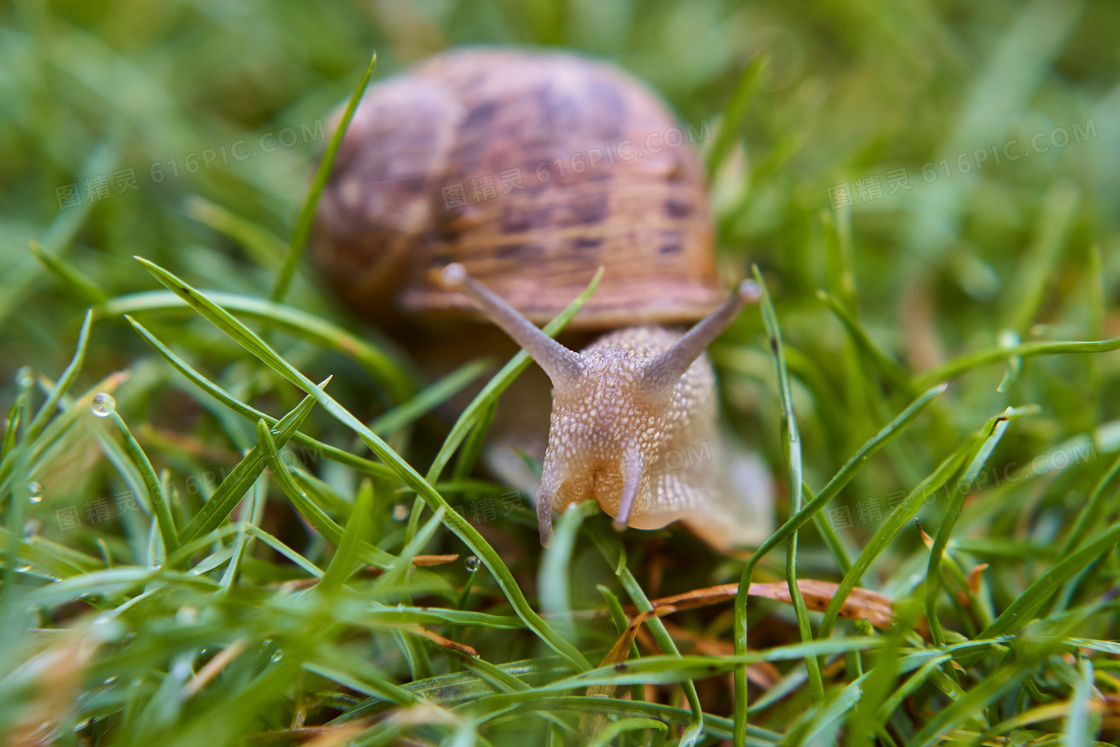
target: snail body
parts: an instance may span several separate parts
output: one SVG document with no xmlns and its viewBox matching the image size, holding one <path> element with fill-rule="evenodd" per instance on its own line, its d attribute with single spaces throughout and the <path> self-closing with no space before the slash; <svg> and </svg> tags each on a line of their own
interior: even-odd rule
<svg viewBox="0 0 1120 747">
<path fill-rule="evenodd" d="M 715 547 L 728 548 L 758 541 L 758 527 L 749 520 L 758 510 L 726 485 L 724 451 L 717 433 L 715 377 L 703 351 L 754 294 L 747 283 L 728 296 L 716 279 L 706 190 L 696 155 L 689 146 L 642 152 L 652 133 L 666 133 L 677 125 L 660 101 L 642 85 L 612 67 L 569 54 L 476 49 L 447 53 L 369 90 L 343 141 L 316 223 L 318 260 L 341 297 L 357 310 L 373 314 L 461 315 L 481 312 L 531 355 L 552 381 L 552 412 L 537 507 L 542 543 L 551 536 L 552 512 L 594 497 L 620 528 L 655 529 L 679 520 Z M 606 269 L 601 285 L 569 326 L 611 331 L 577 353 L 546 336 L 536 325 L 554 317 L 582 290 L 599 265 Z M 521 182 L 502 193 L 460 193 L 453 188 L 504 174 Z M 592 168 L 555 173 L 555 164 L 574 153 L 601 154 Z M 692 322 L 704 317 L 690 332 L 663 326 Z"/>
</svg>

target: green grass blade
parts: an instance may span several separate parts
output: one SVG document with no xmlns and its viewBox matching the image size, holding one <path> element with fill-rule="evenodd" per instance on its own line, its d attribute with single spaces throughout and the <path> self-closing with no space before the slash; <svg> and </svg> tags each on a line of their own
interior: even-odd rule
<svg viewBox="0 0 1120 747">
<path fill-rule="evenodd" d="M 254 535 L 277 552 L 290 560 L 305 571 L 312 577 L 319 578 L 323 577 L 323 571 L 317 566 L 302 555 L 286 545 L 273 535 L 252 524 L 244 526 L 244 531 Z"/>
<path fill-rule="evenodd" d="M 402 580 L 410 568 L 414 559 L 432 539 L 443 521 L 443 513 L 441 509 L 436 511 L 432 517 L 409 542 L 381 577 L 376 580 L 372 588 L 375 590 L 390 589 Z"/>
<path fill-rule="evenodd" d="M 283 264 L 289 247 L 269 230 L 226 209 L 202 197 L 192 196 L 185 201 L 184 209 L 186 214 L 233 240 L 247 251 L 257 263 L 267 268 L 279 269 Z"/>
<path fill-rule="evenodd" d="M 737 654 L 746 654 L 746 615 L 747 595 L 742 590 L 749 589 L 755 567 L 767 554 L 790 536 L 826 506 L 850 482 L 869 459 L 895 438 L 948 387 L 944 384 L 940 384 L 926 391 L 860 448 L 813 499 L 794 515 L 756 550 L 745 565 L 739 584 L 740 593 L 736 595 L 734 607 L 733 639 Z M 746 737 L 748 707 L 745 667 L 735 670 L 735 742 L 741 745 Z"/>
<path fill-rule="evenodd" d="M 776 369 L 782 413 L 782 424 L 785 435 L 785 455 L 789 472 L 790 512 L 795 515 L 800 511 L 803 489 L 801 442 L 793 406 L 792 393 L 784 355 L 784 349 L 777 314 L 760 270 L 755 265 L 753 273 L 761 292 L 760 306 Z M 793 603 L 801 640 L 807 642 L 813 639 L 807 608 L 797 583 L 796 561 L 798 537 L 795 531 L 787 542 L 786 579 Z M 808 669 L 810 687 L 814 702 L 820 704 L 824 699 L 824 686 L 819 664 L 815 659 L 809 659 L 805 661 Z"/>
<path fill-rule="evenodd" d="M 707 172 L 710 179 L 714 177 L 734 143 L 740 136 L 740 131 L 750 105 L 758 89 L 763 74 L 768 67 L 766 55 L 757 53 L 750 61 L 743 70 L 730 100 L 723 114 L 719 131 L 707 159 Z"/>
<path fill-rule="evenodd" d="M 372 481 L 366 478 L 358 491 L 355 501 L 355 505 L 334 555 L 316 589 L 323 594 L 331 594 L 341 590 L 342 586 L 357 567 L 362 544 L 368 536 L 374 495 Z M 271 438 L 265 421 L 258 421 L 258 439 L 263 442 Z"/>
<path fill-rule="evenodd" d="M 275 284 L 271 297 L 274 302 L 282 300 L 287 291 L 303 253 L 310 233 L 321 194 L 329 178 L 335 157 L 350 123 L 371 77 L 378 56 L 374 52 L 368 66 L 350 99 L 339 123 L 329 142 L 301 209 L 294 228 L 289 250 Z"/>
<path fill-rule="evenodd" d="M 649 612 L 654 608 L 645 593 L 625 563 L 625 555 L 621 548 L 617 537 L 608 537 L 598 526 L 591 536 L 600 552 L 615 571 L 617 577 L 639 612 Z M 695 685 L 690 676 L 681 680 L 693 716 L 680 743 L 693 742 L 703 733 L 705 717 Z M 667 655 L 680 656 L 677 646 L 660 619 L 656 617 L 650 617 L 646 624 L 658 645 Z"/>
<path fill-rule="evenodd" d="M 182 530 L 181 539 L 185 542 L 216 529 L 229 515 L 264 469 L 267 454 L 264 446 L 258 443 L 242 459 L 225 478 L 189 525 Z M 281 445 L 287 442 L 314 406 L 314 399 L 306 396 L 298 406 L 273 425 L 272 434 Z"/>
<path fill-rule="evenodd" d="M 604 685 L 651 684 L 679 683 L 693 678 L 710 677 L 728 673 L 736 666 L 764 662 L 796 661 L 818 656 L 856 651 L 873 651 L 885 645 L 883 638 L 862 636 L 783 645 L 738 655 L 715 656 L 697 655 L 674 656 L 670 655 L 648 656 L 639 660 L 625 662 L 623 666 L 612 664 L 567 677 L 537 688 L 537 692 L 554 692 Z"/>
<path fill-rule="evenodd" d="M 289 469 L 280 455 L 276 441 L 267 426 L 260 426 L 263 421 L 258 421 L 258 445 L 274 479 L 299 513 L 326 539 L 337 547 L 341 547 L 344 537 L 344 529 L 336 522 L 297 485 Z M 371 545 L 363 539 L 360 543 L 362 561 L 383 569 L 390 566 L 393 559 L 387 552 Z M 355 518 L 352 511 L 351 522 Z"/>
<path fill-rule="evenodd" d="M 377 417 L 369 426 L 371 430 L 383 436 L 388 435 L 412 423 L 441 405 L 484 373 L 493 363 L 488 359 L 479 359 L 467 363 L 419 392 L 409 400 Z"/>
<path fill-rule="evenodd" d="M 274 427 L 278 424 L 278 420 L 238 400 L 223 389 L 210 381 L 192 368 L 138 322 L 126 316 L 133 328 L 173 367 L 200 389 L 227 407 L 253 422 L 263 419 Z M 299 432 L 295 432 L 290 439 L 303 446 L 309 448 L 312 452 L 354 468 L 365 474 L 384 479 L 395 479 L 395 473 L 384 465 L 357 456 L 316 440 Z"/>
<path fill-rule="evenodd" d="M 574 504 L 560 517 L 551 543 L 544 549 L 538 572 L 538 589 L 542 611 L 556 622 L 559 632 L 574 641 L 576 629 L 572 617 L 569 588 L 570 581 L 569 568 L 576 538 L 584 518 L 598 512 L 598 506 L 592 500 L 578 504 Z"/>
<path fill-rule="evenodd" d="M 1007 310 L 1003 326 L 1014 330 L 1021 335 L 1025 335 L 1043 300 L 1047 286 L 1052 283 L 1055 275 L 1055 265 L 1072 224 L 1080 197 L 1078 189 L 1068 182 L 1061 181 L 1054 184 L 1043 199 L 1038 219 L 1037 236 L 1033 244 L 1024 254 L 1023 261 L 1018 264 L 1019 274 L 1012 282 L 1016 292 L 1006 297 L 1014 300 L 1014 305 Z"/>
<path fill-rule="evenodd" d="M 991 364 L 1003 362 L 1009 359 L 1081 353 L 1101 353 L 1120 349 L 1120 336 L 1100 341 L 1046 342 L 1030 342 L 1008 347 L 1001 346 L 964 355 L 954 359 L 918 377 L 917 382 L 919 387 L 928 387 L 934 382 L 951 380 L 971 371 Z"/>
<path fill-rule="evenodd" d="M 887 518 L 883 525 L 868 542 L 849 572 L 845 574 L 825 611 L 818 633 L 819 638 L 828 638 L 837 621 L 840 610 L 849 593 L 859 584 L 870 565 L 895 537 L 914 517 L 923 505 L 926 498 L 938 492 L 958 471 L 966 460 L 973 446 L 969 442 L 949 456 L 906 497 Z"/>
<path fill-rule="evenodd" d="M 25 400 L 25 394 L 21 393 L 14 400 L 8 411 L 8 415 L 4 422 L 5 429 L 2 444 L 0 448 L 0 456 L 6 461 L 12 453 L 16 443 L 17 435 L 20 430 L 20 424 L 23 418 L 23 407 Z M 3 489 L 0 489 L 0 495 L 3 495 Z"/>
<path fill-rule="evenodd" d="M 368 447 L 435 511 L 442 507 L 445 512 L 444 522 L 487 566 L 518 614 L 528 627 L 578 671 L 586 670 L 589 665 L 582 653 L 561 637 L 532 609 L 513 576 L 498 554 L 474 527 L 450 508 L 445 500 L 431 485 L 380 438 L 349 412 L 284 360 L 259 337 L 210 300 L 170 273 L 145 260 L 140 260 L 158 280 L 190 304 L 201 315 L 279 374 L 315 398 L 327 412 L 354 431 Z"/>
<path fill-rule="evenodd" d="M 927 747 L 940 741 L 942 736 L 952 729 L 955 724 L 962 724 L 968 719 L 983 712 L 987 706 L 1019 684 L 1027 675 L 1038 659 L 1038 653 L 1018 658 L 1013 663 L 1000 667 L 985 677 L 962 697 L 946 706 L 923 726 L 907 744 L 916 747 Z"/>
<path fill-rule="evenodd" d="M 823 291 L 818 291 L 817 296 L 829 309 L 841 323 L 858 349 L 897 391 L 909 396 L 914 396 L 918 391 L 909 374 L 903 366 L 882 350 L 878 346 L 868 335 L 859 322 L 840 302 L 837 298 Z"/>
<path fill-rule="evenodd" d="M 296 308 L 232 293 L 208 292 L 207 297 L 224 309 L 229 309 L 250 318 L 263 321 L 304 341 L 336 351 L 356 361 L 380 384 L 385 388 L 394 401 L 403 401 L 411 397 L 414 390 L 412 379 L 403 362 L 334 324 Z M 163 291 L 150 291 L 112 298 L 97 309 L 98 314 L 107 316 L 130 315 L 142 312 L 167 311 L 185 311 L 191 306 L 174 293 Z"/>
<path fill-rule="evenodd" d="M 37 536 L 26 539 L 17 539 L 16 543 L 18 547 L 17 554 L 20 562 L 28 564 L 34 570 L 62 579 L 87 573 L 102 567 L 102 561 L 92 556 L 41 537 Z M 5 546 L 12 544 L 12 538 L 7 529 L 0 527 L 0 545 Z"/>
<path fill-rule="evenodd" d="M 93 282 L 83 273 L 65 260 L 44 248 L 39 242 L 33 240 L 29 244 L 30 249 L 38 261 L 54 275 L 64 287 L 75 292 L 89 303 L 96 304 L 102 303 L 110 297 L 109 293 Z"/>
<path fill-rule="evenodd" d="M 122 436 L 125 450 L 140 473 L 147 491 L 148 499 L 157 521 L 165 552 L 169 554 L 177 550 L 180 544 L 180 539 L 170 511 L 169 498 L 165 493 L 162 485 L 155 473 L 150 461 L 134 437 L 120 414 L 114 410 L 109 417 Z"/>
<path fill-rule="evenodd" d="M 609 724 L 601 730 L 589 744 L 589 747 L 607 747 L 621 734 L 634 731 L 654 730 L 655 734 L 648 744 L 652 747 L 662 747 L 665 743 L 668 732 L 668 726 L 664 723 L 655 719 L 630 718 L 620 720 Z"/>
<path fill-rule="evenodd" d="M 1037 414 L 1038 408 L 1008 408 L 1005 412 L 989 421 L 980 434 L 984 438 L 953 493 L 951 502 L 936 536 L 931 552 L 926 577 L 926 611 L 934 644 L 942 647 L 945 643 L 945 637 L 937 612 L 937 602 L 940 592 L 941 571 L 940 566 L 943 554 L 962 509 L 965 498 L 971 490 L 980 472 L 1003 436 L 1012 419 L 1028 414 Z"/>
<path fill-rule="evenodd" d="M 87 310 L 78 338 L 76 351 L 70 363 L 64 370 L 57 383 L 52 389 L 46 401 L 20 435 L 29 444 L 36 440 L 46 425 L 48 420 L 53 417 L 60 401 L 69 389 L 81 370 L 88 345 L 90 328 L 92 321 L 92 312 Z M 13 465 L 9 455 L 15 442 L 15 438 L 18 432 L 16 427 L 9 426 L 5 433 L 4 458 L 0 463 L 0 484 L 7 483 Z M 21 420 L 19 408 L 9 416 L 9 423 L 17 426 Z M 26 400 L 22 397 L 17 400 L 21 405 Z"/>
<path fill-rule="evenodd" d="M 1087 541 L 1078 550 L 1065 557 L 1049 569 L 1033 583 L 980 634 L 978 638 L 990 638 L 1013 633 L 1031 620 L 1060 587 L 1074 575 L 1114 549 L 1120 541 L 1120 523 Z"/>
<path fill-rule="evenodd" d="M 1095 743 L 1099 727 L 1099 717 L 1094 711 L 1091 706 L 1095 688 L 1094 669 L 1091 658 L 1083 657 L 1080 662 L 1080 671 L 1070 703 L 1070 711 L 1066 719 L 1064 731 L 1064 744 L 1073 747 L 1087 746 Z"/>
<path fill-rule="evenodd" d="M 433 483 L 437 481 L 456 450 L 475 426 L 478 419 L 496 399 L 532 362 L 529 356 L 523 349 L 513 356 L 495 375 L 458 418 L 433 461 L 426 478 Z M 601 267 L 584 291 L 555 318 L 542 328 L 542 332 L 554 338 L 575 315 L 596 290 L 604 273 Z"/>
<path fill-rule="evenodd" d="M 1117 458 L 1094 487 L 1085 505 L 1079 514 L 1071 530 L 1063 543 L 1060 555 L 1068 555 L 1076 544 L 1086 535 L 1087 530 L 1099 520 L 1101 505 L 1120 472 L 1120 458 Z"/>
</svg>

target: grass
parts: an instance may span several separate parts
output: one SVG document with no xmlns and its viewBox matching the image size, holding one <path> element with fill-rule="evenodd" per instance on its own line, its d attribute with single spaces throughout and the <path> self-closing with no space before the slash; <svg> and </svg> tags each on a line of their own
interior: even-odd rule
<svg viewBox="0 0 1120 747">
<path fill-rule="evenodd" d="M 0 12 L 0 389 L 0 742 L 19 745 L 520 744 L 1088 744 L 1117 742 L 1120 423 L 1120 138 L 1115 127 L 1117 10 L 1111 3 L 817 4 L 792 12 L 780 3 L 685 2 L 273 3 L 255 13 L 198 0 L 174 4 L 20 3 Z M 679 528 L 618 534 L 587 505 L 557 518 L 553 544 L 541 550 L 530 500 L 490 480 L 476 462 L 506 388 L 530 363 L 523 353 L 496 369 L 484 358 L 433 379 L 400 344 L 337 306 L 304 258 L 335 106 L 362 89 L 373 49 L 375 81 L 442 47 L 475 42 L 566 45 L 611 58 L 652 83 L 704 139 L 722 265 L 731 279 L 754 272 L 765 296 L 712 347 L 726 428 L 761 457 L 777 483 L 775 532 L 751 555 L 721 556 Z M 889 600 L 894 624 L 875 628 L 869 603 Z M 598 281 L 547 329 L 558 334 Z M 447 406 L 473 383 L 478 393 L 466 409 Z"/>
</svg>

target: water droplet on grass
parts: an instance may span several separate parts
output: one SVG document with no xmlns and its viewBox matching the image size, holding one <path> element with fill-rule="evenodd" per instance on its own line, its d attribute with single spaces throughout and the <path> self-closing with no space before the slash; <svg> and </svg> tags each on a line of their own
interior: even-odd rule
<svg viewBox="0 0 1120 747">
<path fill-rule="evenodd" d="M 115 411 L 115 400 L 110 394 L 102 392 L 95 395 L 92 401 L 91 412 L 94 416 L 102 418 L 107 417 Z"/>
<path fill-rule="evenodd" d="M 474 573 L 478 571 L 481 565 L 479 558 L 473 555 L 472 555 L 465 558 L 464 563 L 466 570 L 470 573 Z"/>
</svg>

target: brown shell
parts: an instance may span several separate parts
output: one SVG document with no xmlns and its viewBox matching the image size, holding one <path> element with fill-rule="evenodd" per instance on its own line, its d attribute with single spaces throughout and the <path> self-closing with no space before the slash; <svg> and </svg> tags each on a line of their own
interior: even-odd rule
<svg viewBox="0 0 1120 747">
<path fill-rule="evenodd" d="M 678 323 L 699 319 L 726 296 L 716 279 L 709 208 L 702 173 L 691 140 L 697 131 L 679 126 L 658 98 L 637 81 L 613 67 L 572 54 L 486 49 L 447 52 L 369 89 L 357 112 L 336 159 L 333 175 L 320 204 L 316 227 L 318 260 L 343 300 L 362 312 L 383 313 L 389 306 L 406 312 L 475 311 L 469 299 L 436 286 L 431 271 L 456 261 L 535 323 L 543 323 L 563 309 L 584 288 L 599 266 L 607 268 L 602 284 L 572 325 L 584 328 L 605 328 L 644 323 Z"/>
</svg>

